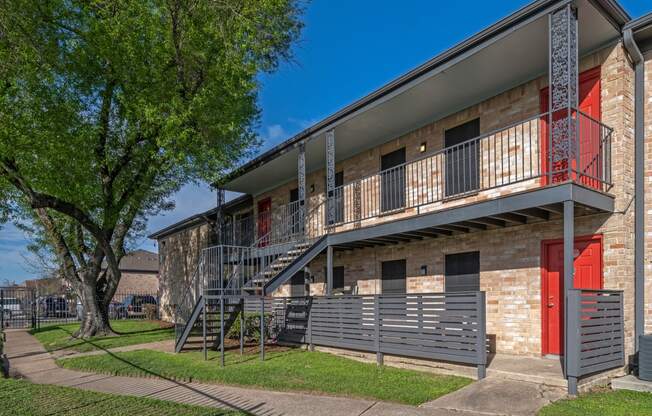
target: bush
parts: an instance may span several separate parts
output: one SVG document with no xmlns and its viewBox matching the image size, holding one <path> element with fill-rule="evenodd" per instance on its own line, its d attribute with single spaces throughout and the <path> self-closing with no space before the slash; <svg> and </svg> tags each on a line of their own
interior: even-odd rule
<svg viewBox="0 0 652 416">
<path fill-rule="evenodd" d="M 244 322 L 244 331 L 245 341 L 260 342 L 260 314 L 256 313 L 245 313 Z M 240 314 L 238 314 L 226 336 L 228 339 L 240 339 Z M 270 327 L 271 317 L 269 314 L 265 314 L 265 336 L 268 340 L 270 337 Z"/>
<path fill-rule="evenodd" d="M 157 310 L 158 312 L 157 305 L 151 304 L 147 304 L 143 306 L 143 310 L 146 318 L 148 320 L 157 320 L 158 317 Z"/>
</svg>

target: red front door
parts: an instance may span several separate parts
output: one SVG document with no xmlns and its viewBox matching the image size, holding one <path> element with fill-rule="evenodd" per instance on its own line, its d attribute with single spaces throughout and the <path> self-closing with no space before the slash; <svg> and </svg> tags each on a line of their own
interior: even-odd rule
<svg viewBox="0 0 652 416">
<path fill-rule="evenodd" d="M 271 230 L 271 198 L 267 198 L 258 202 L 258 239 L 260 239 L 259 246 L 266 246 L 269 242 L 269 234 Z"/>
<path fill-rule="evenodd" d="M 587 116 L 580 116 L 578 125 L 579 131 L 578 155 L 572 160 L 572 167 L 575 172 L 580 172 L 580 178 L 574 173 L 573 178 L 588 186 L 599 188 L 600 184 L 598 180 L 602 175 L 602 161 L 601 142 L 603 130 L 599 123 L 601 119 L 600 78 L 600 66 L 581 73 L 579 77 L 579 110 Z M 541 150 L 542 184 L 546 185 L 549 181 L 548 176 L 550 172 L 553 183 L 568 180 L 568 158 L 553 160 L 551 165 L 549 150 L 550 144 L 548 134 L 548 116 L 543 116 L 541 122 Z M 540 93 L 541 114 L 548 113 L 549 90 L 546 86 Z M 553 121 L 562 120 L 569 115 L 566 108 L 553 113 Z M 579 117 L 577 114 L 573 114 L 573 118 Z"/>
<path fill-rule="evenodd" d="M 564 272 L 563 259 L 563 240 L 543 241 L 542 255 L 542 354 L 563 355 L 563 337 L 564 289 L 563 276 Z M 588 237 L 579 237 L 575 239 L 574 260 L 575 275 L 574 280 L 574 288 L 591 289 L 602 289 L 602 236 L 590 236 Z"/>
</svg>

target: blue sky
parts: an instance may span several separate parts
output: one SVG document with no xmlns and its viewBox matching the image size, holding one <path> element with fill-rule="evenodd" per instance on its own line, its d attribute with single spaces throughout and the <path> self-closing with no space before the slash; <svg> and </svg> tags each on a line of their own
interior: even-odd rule
<svg viewBox="0 0 652 416">
<path fill-rule="evenodd" d="M 294 62 L 283 63 L 276 73 L 261 75 L 260 105 L 262 116 L 259 132 L 264 143 L 261 151 L 278 143 L 388 82 L 530 2 L 529 0 L 469 0 L 462 2 L 407 0 L 399 2 L 392 0 L 314 0 L 307 5 L 304 17 L 305 28 L 300 41 L 294 46 Z M 0 286 L 4 279 L 19 281 L 33 277 L 24 234 L 8 224 L 0 230 Z M 215 203 L 215 198 L 205 185 L 188 185 L 175 196 L 176 208 L 172 211 L 149 220 L 148 229 L 154 231 L 195 213 L 211 208 Z M 622 4 L 635 19 L 652 9 L 644 0 L 620 0 Z M 155 243 L 145 239 L 139 244 L 143 248 L 156 251 Z"/>
</svg>

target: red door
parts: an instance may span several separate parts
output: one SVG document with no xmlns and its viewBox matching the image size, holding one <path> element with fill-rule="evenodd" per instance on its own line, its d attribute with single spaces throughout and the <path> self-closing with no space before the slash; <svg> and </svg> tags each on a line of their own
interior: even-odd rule
<svg viewBox="0 0 652 416">
<path fill-rule="evenodd" d="M 563 355 L 563 332 L 564 292 L 563 241 L 559 240 L 543 241 L 542 255 L 542 354 Z M 591 289 L 602 289 L 602 236 L 590 236 L 588 237 L 579 237 L 575 239 L 574 260 L 575 275 L 574 280 L 574 288 Z"/>
<path fill-rule="evenodd" d="M 260 239 L 259 246 L 266 246 L 269 242 L 269 234 L 271 230 L 271 198 L 266 198 L 258 202 L 258 239 Z"/>
<path fill-rule="evenodd" d="M 573 161 L 573 170 L 580 173 L 580 177 L 573 173 L 573 178 L 588 186 L 599 188 L 601 183 L 596 179 L 602 176 L 602 163 L 601 142 L 603 130 L 599 123 L 601 119 L 600 78 L 600 66 L 581 73 L 579 77 L 579 110 L 587 116 L 579 116 L 579 136 L 578 155 Z M 551 173 L 553 183 L 562 182 L 568 180 L 568 160 L 564 159 L 553 161 L 550 168 L 548 125 L 548 116 L 543 116 L 541 123 L 541 150 L 542 184 L 545 185 L 549 182 L 547 174 Z M 548 113 L 549 91 L 547 87 L 540 91 L 540 98 L 541 114 Z M 553 121 L 561 120 L 568 115 L 567 109 L 557 110 L 553 115 Z M 574 119 L 579 115 L 573 114 Z"/>
</svg>

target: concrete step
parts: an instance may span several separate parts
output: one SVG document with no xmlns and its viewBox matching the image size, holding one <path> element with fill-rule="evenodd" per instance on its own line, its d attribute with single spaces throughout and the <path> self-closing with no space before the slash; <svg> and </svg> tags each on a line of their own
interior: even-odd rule
<svg viewBox="0 0 652 416">
<path fill-rule="evenodd" d="M 643 392 L 652 392 L 652 381 L 647 381 L 641 380 L 633 375 L 627 375 L 622 377 L 611 379 L 611 385 L 612 389 L 617 390 L 629 390 Z"/>
</svg>

